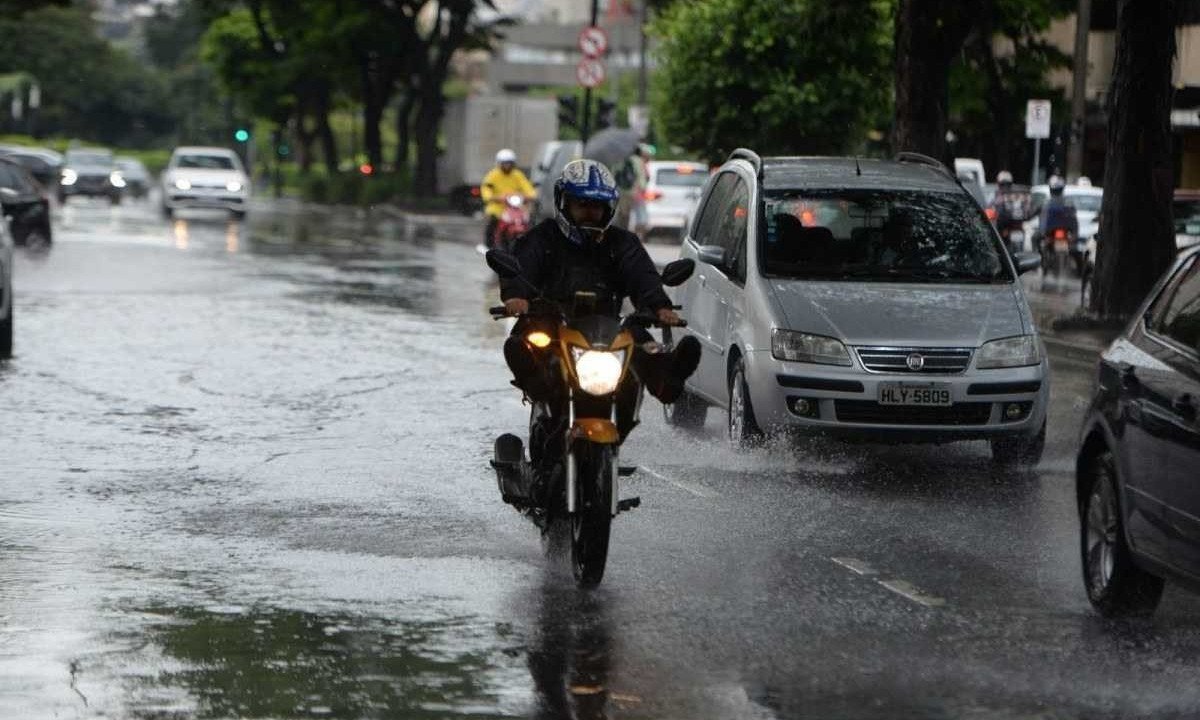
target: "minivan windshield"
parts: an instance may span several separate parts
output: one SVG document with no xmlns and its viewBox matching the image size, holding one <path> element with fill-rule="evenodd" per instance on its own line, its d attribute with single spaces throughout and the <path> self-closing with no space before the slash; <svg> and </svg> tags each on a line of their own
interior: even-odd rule
<svg viewBox="0 0 1200 720">
<path fill-rule="evenodd" d="M 772 191 L 764 199 L 765 232 L 761 251 L 763 272 L 770 277 L 892 282 L 995 283 L 1013 280 L 988 221 L 970 198 L 960 193 L 864 189 Z"/>
</svg>

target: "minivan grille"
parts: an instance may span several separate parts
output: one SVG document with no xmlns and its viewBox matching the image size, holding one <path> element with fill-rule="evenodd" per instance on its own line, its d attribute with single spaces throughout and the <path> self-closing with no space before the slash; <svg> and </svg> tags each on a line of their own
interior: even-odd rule
<svg viewBox="0 0 1200 720">
<path fill-rule="evenodd" d="M 835 410 L 838 420 L 842 422 L 899 425 L 986 425 L 990 419 L 992 404 L 985 402 L 965 402 L 943 407 L 932 407 L 885 405 L 872 401 L 837 399 L 835 403 Z"/>
<path fill-rule="evenodd" d="M 969 365 L 973 350 L 969 348 L 909 347 L 868 347 L 862 346 L 855 349 L 864 367 L 870 372 L 941 374 L 962 373 Z M 915 370 L 908 363 L 909 356 L 920 356 L 920 368 Z"/>
</svg>

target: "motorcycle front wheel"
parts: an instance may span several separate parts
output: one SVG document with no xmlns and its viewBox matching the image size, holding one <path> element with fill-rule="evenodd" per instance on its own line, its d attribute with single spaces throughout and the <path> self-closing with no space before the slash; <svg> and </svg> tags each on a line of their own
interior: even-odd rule
<svg viewBox="0 0 1200 720">
<path fill-rule="evenodd" d="M 582 587 L 593 587 L 600 583 L 604 574 L 608 551 L 612 518 L 613 467 L 615 460 L 612 445 L 581 442 L 576 445 L 576 457 L 578 496 L 577 512 L 571 516 L 571 539 L 570 556 L 572 568 L 577 584 Z"/>
</svg>

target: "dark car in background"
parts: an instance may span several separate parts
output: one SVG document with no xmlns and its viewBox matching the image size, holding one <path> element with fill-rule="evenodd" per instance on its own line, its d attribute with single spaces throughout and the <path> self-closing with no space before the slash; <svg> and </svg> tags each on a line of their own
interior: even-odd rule
<svg viewBox="0 0 1200 720">
<path fill-rule="evenodd" d="M 1200 591 L 1200 247 L 1184 251 L 1150 295 L 1126 330 L 1101 356 L 1096 387 L 1083 429 L 1081 447 L 1076 459 L 1076 495 L 1081 520 L 1080 541 L 1084 582 L 1090 601 L 1101 614 L 1112 617 L 1147 615 L 1157 608 L 1166 579 Z"/>
<path fill-rule="evenodd" d="M 70 150 L 66 153 L 57 192 L 60 203 L 65 203 L 68 198 L 74 196 L 107 197 L 113 205 L 121 203 L 125 182 L 115 162 L 113 154 L 110 150 L 97 148 L 79 148 Z"/>
<path fill-rule="evenodd" d="M 139 199 L 147 196 L 153 180 L 145 165 L 138 159 L 126 156 L 118 156 L 114 160 L 125 184 L 125 190 L 132 198 Z"/>
<path fill-rule="evenodd" d="M 0 207 L 3 215 L 11 218 L 10 227 L 15 244 L 36 247 L 43 246 L 51 242 L 51 231 L 49 199 L 45 190 L 23 166 L 5 157 L 0 157 Z"/>
<path fill-rule="evenodd" d="M 7 158 L 25 167 L 42 186 L 49 190 L 53 191 L 57 188 L 61 174 L 63 155 L 47 148 L 31 147 L 5 146 L 0 148 L 0 157 Z"/>
</svg>

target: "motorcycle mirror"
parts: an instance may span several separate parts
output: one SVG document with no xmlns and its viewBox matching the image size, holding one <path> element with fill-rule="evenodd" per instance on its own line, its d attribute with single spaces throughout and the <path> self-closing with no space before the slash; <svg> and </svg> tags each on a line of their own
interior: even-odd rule
<svg viewBox="0 0 1200 720">
<path fill-rule="evenodd" d="M 506 251 L 498 249 L 489 249 L 485 255 L 485 260 L 488 266 L 500 277 L 504 279 L 510 279 L 518 277 L 522 274 L 521 266 L 516 257 Z"/>
<path fill-rule="evenodd" d="M 687 258 L 682 258 L 667 264 L 662 271 L 662 281 L 665 286 L 673 287 L 681 285 L 693 274 L 695 266 L 694 260 Z"/>
</svg>

